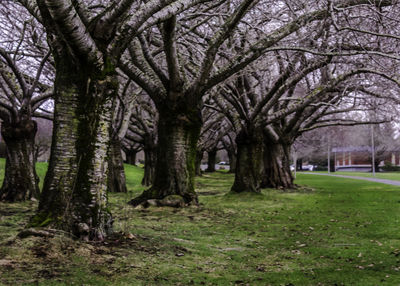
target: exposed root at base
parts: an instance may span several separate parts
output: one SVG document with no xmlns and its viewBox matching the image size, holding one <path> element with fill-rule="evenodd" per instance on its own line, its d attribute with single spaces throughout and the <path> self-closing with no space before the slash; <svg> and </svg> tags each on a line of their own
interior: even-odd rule
<svg viewBox="0 0 400 286">
<path fill-rule="evenodd" d="M 167 196 L 162 199 L 160 199 L 148 198 L 144 192 L 142 195 L 134 199 L 127 203 L 135 207 L 142 207 L 147 208 L 152 206 L 155 207 L 167 207 L 182 208 L 191 205 L 195 205 L 198 203 L 194 201 L 187 203 L 183 197 L 179 195 L 171 195 Z"/>
<path fill-rule="evenodd" d="M 27 228 L 29 229 L 25 229 L 18 233 L 17 237 L 18 237 L 22 239 L 27 238 L 32 236 L 37 237 L 43 237 L 52 238 L 56 236 L 57 235 L 61 235 L 68 236 L 72 238 L 73 237 L 72 234 L 59 230 L 55 229 L 43 229 Z"/>
</svg>

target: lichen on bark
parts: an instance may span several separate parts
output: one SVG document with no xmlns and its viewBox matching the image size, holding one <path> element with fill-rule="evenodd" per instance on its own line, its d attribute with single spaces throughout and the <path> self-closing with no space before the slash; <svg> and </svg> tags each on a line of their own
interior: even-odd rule
<svg viewBox="0 0 400 286">
<path fill-rule="evenodd" d="M 198 204 L 198 198 L 194 188 L 195 170 L 197 144 L 199 139 L 202 122 L 200 110 L 196 108 L 192 110 L 187 110 L 187 105 L 171 104 L 175 107 L 172 111 L 167 105 L 159 109 L 158 140 L 157 149 L 157 160 L 155 172 L 155 178 L 152 187 L 144 192 L 138 197 L 129 202 L 133 205 L 138 205 L 150 199 L 156 199 L 161 200 L 168 196 L 173 195 L 181 196 L 186 204 Z M 181 108 L 175 108 L 179 105 Z"/>
<path fill-rule="evenodd" d="M 31 220 L 37 225 L 42 225 L 41 219 L 48 220 L 52 227 L 59 228 L 71 233 L 75 236 L 85 240 L 103 240 L 112 229 L 112 218 L 107 206 L 107 181 L 112 101 L 116 94 L 118 85 L 114 72 L 79 66 L 69 63 L 65 57 L 58 62 L 56 80 L 56 89 L 53 138 L 49 168 L 46 175 L 44 187 L 40 200 L 38 214 Z M 111 69 L 107 65 L 107 70 Z"/>
</svg>

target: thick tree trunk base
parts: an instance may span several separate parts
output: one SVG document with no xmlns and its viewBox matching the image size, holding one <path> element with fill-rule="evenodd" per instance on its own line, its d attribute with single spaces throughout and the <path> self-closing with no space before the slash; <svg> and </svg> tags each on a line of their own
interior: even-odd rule
<svg viewBox="0 0 400 286">
<path fill-rule="evenodd" d="M 103 241 L 105 237 L 112 233 L 113 229 L 113 219 L 110 212 L 107 210 L 98 209 L 97 216 L 89 216 L 86 218 L 79 217 L 78 211 L 73 211 L 66 213 L 64 217 L 55 217 L 52 212 L 39 211 L 35 216 L 33 216 L 27 226 L 29 228 L 40 228 L 44 227 L 47 229 L 53 229 L 60 230 L 76 238 L 86 241 Z M 81 208 L 84 208 L 83 204 Z M 95 222 L 93 218 L 97 220 Z M 86 206 L 85 208 L 89 210 Z"/>
<path fill-rule="evenodd" d="M 4 123 L 2 127 L 2 135 L 7 147 L 6 164 L 3 184 L 0 190 L 0 201 L 9 202 L 25 201 L 33 198 L 38 199 L 40 194 L 39 187 L 38 188 L 39 178 L 36 173 L 35 167 L 34 144 L 34 140 L 37 130 L 36 122 L 29 120 L 20 122 L 16 125 L 8 125 Z"/>
<path fill-rule="evenodd" d="M 262 133 L 258 130 L 243 130 L 236 136 L 237 150 L 237 158 L 234 183 L 231 189 L 231 192 L 236 193 L 260 193 L 261 176 L 263 168 L 263 163 L 262 159 L 263 153 L 263 148 Z"/>
<path fill-rule="evenodd" d="M 136 206 L 150 200 L 163 200 L 169 198 L 175 198 L 182 197 L 184 205 L 197 204 L 198 200 L 194 187 L 196 152 L 202 122 L 200 110 L 194 109 L 190 111 L 183 112 L 189 105 L 184 101 L 179 103 L 180 108 L 163 110 L 166 106 L 158 107 L 159 113 L 157 155 L 154 182 L 153 180 L 153 186 L 138 197 L 132 200 L 130 204 Z"/>
<path fill-rule="evenodd" d="M 264 151 L 264 168 L 261 186 L 263 188 L 288 189 L 295 189 L 294 179 L 292 174 L 290 170 L 289 155 L 290 146 L 285 146 L 279 143 L 274 144 L 266 144 Z"/>
</svg>

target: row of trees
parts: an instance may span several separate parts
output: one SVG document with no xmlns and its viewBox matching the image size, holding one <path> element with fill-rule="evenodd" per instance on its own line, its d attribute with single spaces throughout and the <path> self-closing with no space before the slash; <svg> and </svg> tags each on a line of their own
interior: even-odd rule
<svg viewBox="0 0 400 286">
<path fill-rule="evenodd" d="M 162 201 L 170 198 L 179 199 L 181 205 L 196 204 L 198 200 L 194 185 L 196 170 L 205 150 L 211 159 L 219 148 L 227 149 L 235 176 L 232 192 L 259 192 L 261 187 L 292 188 L 293 180 L 289 167 L 289 155 L 292 144 L 304 132 L 320 127 L 336 124 L 357 124 L 366 119 L 346 121 L 341 114 L 348 112 L 367 112 L 371 108 L 364 103 L 371 97 L 396 99 L 398 92 L 398 26 L 397 19 L 398 5 L 389 1 L 356 0 L 348 1 L 289 1 L 251 0 L 233 1 L 181 0 L 119 1 L 35 0 L 15 0 L 1 3 L 1 25 L 4 32 L 0 40 L 0 82 L 2 133 L 8 149 L 5 182 L 0 192 L 2 200 L 19 200 L 39 195 L 31 148 L 36 130 L 35 115 L 53 120 L 53 131 L 50 161 L 39 203 L 38 212 L 31 222 L 32 226 L 50 226 L 63 229 L 83 239 L 101 240 L 112 230 L 112 217 L 107 207 L 107 191 L 126 191 L 121 154 L 121 149 L 129 156 L 142 148 L 146 155 L 144 184 L 152 187 L 130 202 L 135 206 L 151 199 Z"/>
</svg>

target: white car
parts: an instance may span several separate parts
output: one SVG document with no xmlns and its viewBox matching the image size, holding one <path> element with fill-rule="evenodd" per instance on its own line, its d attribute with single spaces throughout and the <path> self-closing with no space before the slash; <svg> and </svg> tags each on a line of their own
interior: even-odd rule
<svg viewBox="0 0 400 286">
<path fill-rule="evenodd" d="M 303 171 L 313 171 L 314 167 L 313 165 L 303 165 L 302 168 Z"/>
</svg>

